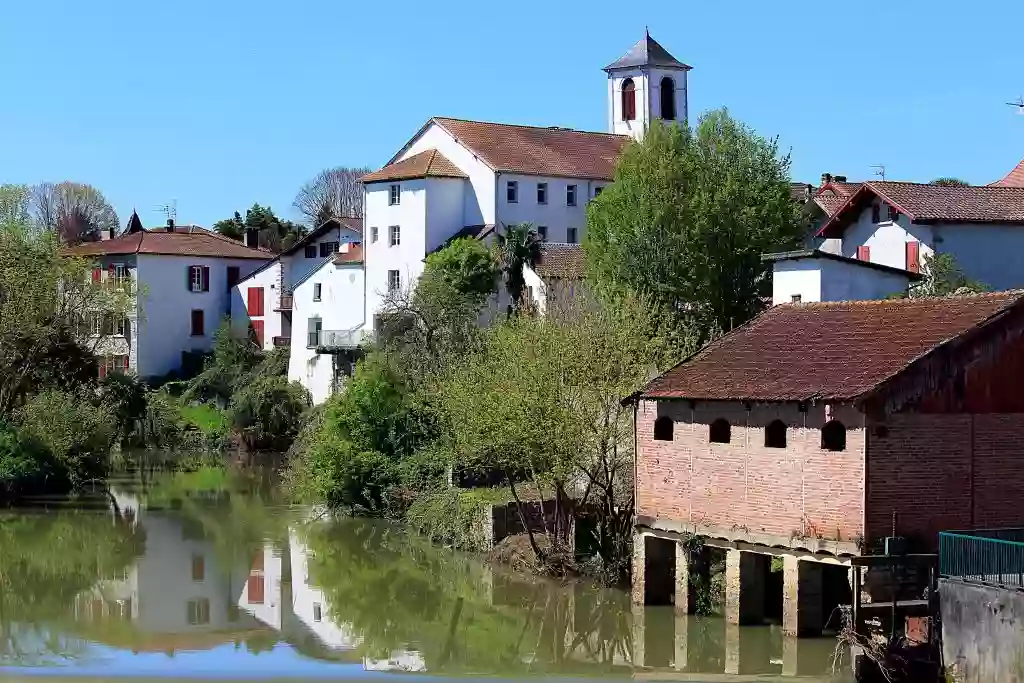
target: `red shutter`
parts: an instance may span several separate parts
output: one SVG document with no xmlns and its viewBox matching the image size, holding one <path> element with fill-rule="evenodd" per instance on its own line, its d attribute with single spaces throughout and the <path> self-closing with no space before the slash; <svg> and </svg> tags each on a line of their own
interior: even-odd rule
<svg viewBox="0 0 1024 683">
<path fill-rule="evenodd" d="M 870 246 L 857 246 L 857 259 L 864 261 L 870 261 Z"/>
<path fill-rule="evenodd" d="M 122 368 L 127 371 L 129 368 L 129 357 L 128 355 L 124 355 L 123 357 L 122 355 Z"/>
<path fill-rule="evenodd" d="M 920 269 L 919 254 L 920 256 L 919 242 L 916 241 L 906 242 L 906 270 L 916 273 L 920 273 Z"/>
<path fill-rule="evenodd" d="M 204 266 L 201 270 L 202 291 L 206 292 L 210 291 L 210 271 L 209 267 Z"/>
<path fill-rule="evenodd" d="M 102 269 L 99 267 L 94 267 L 92 271 L 92 283 L 98 283 L 101 281 L 101 277 Z"/>
<path fill-rule="evenodd" d="M 108 268 L 108 276 L 109 280 L 113 281 L 115 277 L 116 273 L 116 269 L 114 264 L 110 264 Z"/>
<path fill-rule="evenodd" d="M 252 323 L 253 329 L 259 346 L 262 347 L 264 342 L 264 320 L 253 320 Z"/>
<path fill-rule="evenodd" d="M 251 317 L 262 317 L 264 314 L 264 288 L 260 287 L 249 287 L 247 295 L 247 311 Z"/>
<path fill-rule="evenodd" d="M 247 583 L 247 599 L 249 604 L 263 604 L 265 600 L 265 585 L 264 574 L 254 572 L 249 575 Z"/>
</svg>

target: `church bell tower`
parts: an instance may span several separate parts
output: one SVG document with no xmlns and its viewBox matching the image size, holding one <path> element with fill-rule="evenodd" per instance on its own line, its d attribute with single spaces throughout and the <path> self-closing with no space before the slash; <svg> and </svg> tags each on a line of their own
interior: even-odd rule
<svg viewBox="0 0 1024 683">
<path fill-rule="evenodd" d="M 653 119 L 688 122 L 687 73 L 692 68 L 676 59 L 646 32 L 644 38 L 622 57 L 604 68 L 608 76 L 608 100 L 609 132 L 630 136 L 640 140 Z"/>
</svg>

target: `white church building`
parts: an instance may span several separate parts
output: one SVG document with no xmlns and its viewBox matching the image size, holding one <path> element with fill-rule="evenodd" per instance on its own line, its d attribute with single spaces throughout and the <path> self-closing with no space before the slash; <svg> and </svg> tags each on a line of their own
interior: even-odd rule
<svg viewBox="0 0 1024 683">
<path fill-rule="evenodd" d="M 565 278 L 578 270 L 565 265 L 580 262 L 579 245 L 586 233 L 586 207 L 613 179 L 617 159 L 629 141 L 641 138 L 653 120 L 686 121 L 688 113 L 687 74 L 691 67 L 677 60 L 648 34 L 623 56 L 603 69 L 607 75 L 608 132 L 587 132 L 559 126 L 540 127 L 432 116 L 382 168 L 361 178 L 364 187 L 361 262 L 347 256 L 322 262 L 295 283 L 302 286 L 292 292 L 292 363 L 289 375 L 310 388 L 316 402 L 323 402 L 339 381 L 335 374 L 350 364 L 317 360 L 316 355 L 333 354 L 373 336 L 390 292 L 412 290 L 423 269 L 426 256 L 460 236 L 490 241 L 510 224 L 531 223 L 547 243 L 541 257 L 549 256 L 550 268 L 528 274 L 534 298 L 556 289 L 566 291 Z M 328 320 L 352 327 L 332 329 Z M 548 278 L 558 283 L 543 287 Z"/>
</svg>

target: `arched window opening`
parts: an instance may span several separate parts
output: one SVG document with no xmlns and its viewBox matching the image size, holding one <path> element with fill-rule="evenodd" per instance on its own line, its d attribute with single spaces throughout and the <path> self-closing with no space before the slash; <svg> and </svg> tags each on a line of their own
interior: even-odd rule
<svg viewBox="0 0 1024 683">
<path fill-rule="evenodd" d="M 675 120 L 676 116 L 675 103 L 675 88 L 673 79 L 667 76 L 662 78 L 660 86 L 660 104 L 661 118 L 664 120 Z"/>
<path fill-rule="evenodd" d="M 821 445 L 822 449 L 832 451 L 843 451 L 846 447 L 846 428 L 839 420 L 830 420 L 822 427 L 821 434 Z"/>
<path fill-rule="evenodd" d="M 787 428 L 785 423 L 780 420 L 774 420 L 765 427 L 765 447 L 774 448 L 786 448 L 786 432 Z"/>
<path fill-rule="evenodd" d="M 661 416 L 656 419 L 654 425 L 654 439 L 662 441 L 672 441 L 674 425 L 673 420 L 667 416 Z"/>
<path fill-rule="evenodd" d="M 622 119 L 625 121 L 631 121 L 636 119 L 636 107 L 635 86 L 632 78 L 628 78 L 623 81 L 621 93 L 622 103 Z"/>
<path fill-rule="evenodd" d="M 709 436 L 709 441 L 713 443 L 730 443 L 731 439 L 731 427 L 729 422 L 723 418 L 719 418 L 710 423 Z"/>
</svg>

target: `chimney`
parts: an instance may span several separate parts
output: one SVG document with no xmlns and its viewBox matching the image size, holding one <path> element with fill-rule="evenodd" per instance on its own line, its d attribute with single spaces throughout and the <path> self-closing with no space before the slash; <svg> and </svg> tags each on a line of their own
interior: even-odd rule
<svg viewBox="0 0 1024 683">
<path fill-rule="evenodd" d="M 258 230 L 253 228 L 249 228 L 245 230 L 244 241 L 245 246 L 254 249 L 258 248 Z"/>
<path fill-rule="evenodd" d="M 175 228 L 174 219 L 168 219 L 167 222 L 167 232 L 171 233 L 175 232 Z"/>
<path fill-rule="evenodd" d="M 848 178 L 844 175 L 835 175 L 834 178 L 835 182 L 842 183 L 846 183 Z"/>
<path fill-rule="evenodd" d="M 101 231 L 101 240 L 103 241 L 110 240 L 115 238 L 115 228 L 112 227 Z"/>
<path fill-rule="evenodd" d="M 821 185 L 823 186 L 827 184 L 833 180 L 832 174 L 828 173 L 823 173 L 821 176 Z"/>
</svg>

